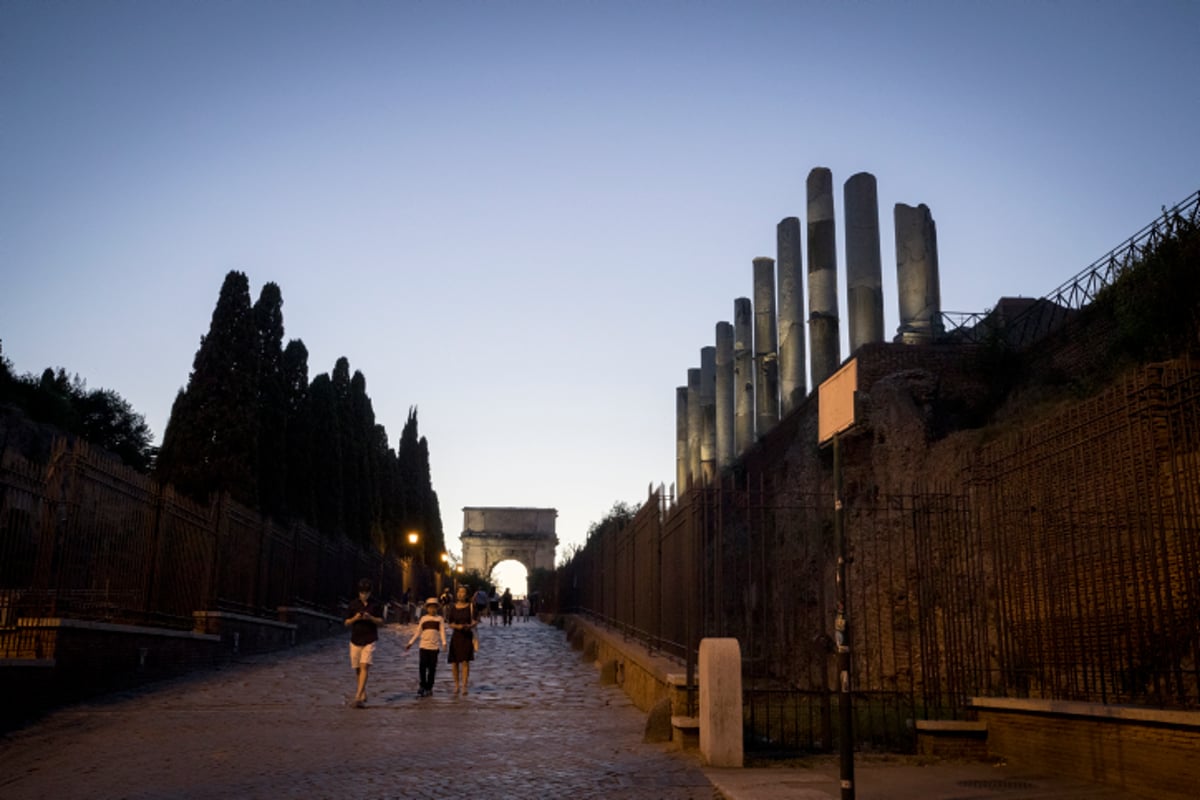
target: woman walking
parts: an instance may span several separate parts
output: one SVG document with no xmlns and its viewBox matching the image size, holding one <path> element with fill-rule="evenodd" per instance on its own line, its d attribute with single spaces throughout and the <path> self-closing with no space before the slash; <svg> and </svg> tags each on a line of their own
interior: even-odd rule
<svg viewBox="0 0 1200 800">
<path fill-rule="evenodd" d="M 445 616 L 447 625 L 453 631 L 448 649 L 448 663 L 452 664 L 456 687 L 455 694 L 467 695 L 470 663 L 473 659 L 475 646 L 474 637 L 475 619 L 472 605 L 468 600 L 466 586 L 458 586 L 454 604 L 449 607 Z"/>
</svg>

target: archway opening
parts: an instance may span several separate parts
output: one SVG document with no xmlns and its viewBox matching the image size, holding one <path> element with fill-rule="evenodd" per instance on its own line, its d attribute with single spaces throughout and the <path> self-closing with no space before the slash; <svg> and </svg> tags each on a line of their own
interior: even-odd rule
<svg viewBox="0 0 1200 800">
<path fill-rule="evenodd" d="M 528 569 L 520 561 L 509 559 L 498 563 L 493 567 L 490 577 L 500 595 L 508 588 L 515 599 L 525 597 L 528 592 Z"/>
</svg>

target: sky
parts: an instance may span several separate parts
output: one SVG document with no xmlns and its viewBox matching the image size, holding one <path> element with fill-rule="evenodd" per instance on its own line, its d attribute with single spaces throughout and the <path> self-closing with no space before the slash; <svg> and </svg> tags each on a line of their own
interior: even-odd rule
<svg viewBox="0 0 1200 800">
<path fill-rule="evenodd" d="M 158 444 L 229 270 L 247 274 L 253 300 L 269 280 L 281 286 L 287 338 L 305 342 L 312 377 L 344 357 L 365 376 L 376 414 L 395 447 L 410 407 L 426 437 L 448 545 L 460 555 L 464 506 L 556 507 L 560 559 L 618 501 L 640 506 L 651 487 L 675 481 L 675 392 L 739 297 L 752 297 L 752 258 L 775 255 L 775 225 L 786 216 L 805 217 L 807 175 L 814 166 L 833 170 L 843 358 L 847 353 L 841 185 L 855 172 L 871 172 L 878 183 L 886 335 L 898 329 L 892 207 L 925 203 L 936 221 L 943 310 L 982 313 L 1003 296 L 1043 297 L 1200 187 L 1200 1 L 939 2 L 406 0 L 327 2 L 267 0 L 0 0 L 0 341 L 18 374 L 61 367 L 95 387 L 115 390 L 146 418 Z"/>
</svg>

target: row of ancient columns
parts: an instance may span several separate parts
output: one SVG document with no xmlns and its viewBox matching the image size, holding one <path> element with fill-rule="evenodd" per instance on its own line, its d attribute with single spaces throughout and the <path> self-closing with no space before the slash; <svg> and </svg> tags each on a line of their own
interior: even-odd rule
<svg viewBox="0 0 1200 800">
<path fill-rule="evenodd" d="M 806 343 L 803 308 L 801 222 L 790 216 L 777 225 L 776 258 L 760 257 L 752 259 L 753 304 L 746 296 L 734 299 L 733 323 L 717 322 L 715 344 L 700 349 L 700 367 L 687 370 L 687 385 L 676 388 L 677 456 L 677 491 L 710 481 L 805 400 L 808 388 L 804 374 Z M 834 195 L 831 170 L 817 167 L 807 177 L 808 330 L 810 383 L 814 389 L 841 367 Z M 883 295 L 876 177 L 866 172 L 855 174 L 844 183 L 846 282 L 850 353 L 867 343 L 883 341 Z M 935 224 L 927 207 L 896 204 L 894 214 L 900 326 L 895 341 L 912 344 L 932 341 L 942 328 Z"/>
</svg>

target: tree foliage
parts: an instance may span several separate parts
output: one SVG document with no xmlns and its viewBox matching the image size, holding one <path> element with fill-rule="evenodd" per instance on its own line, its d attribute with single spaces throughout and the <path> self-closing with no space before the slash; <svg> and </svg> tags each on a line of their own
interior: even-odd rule
<svg viewBox="0 0 1200 800">
<path fill-rule="evenodd" d="M 587 538 L 591 539 L 595 535 L 603 534 L 611 530 L 619 530 L 632 523 L 633 519 L 637 512 L 637 506 L 621 501 L 616 501 L 611 508 L 601 520 L 591 524 L 587 532 Z"/>
<path fill-rule="evenodd" d="M 16 374 L 0 347 L 0 404 L 15 408 L 31 420 L 78 436 L 86 441 L 119 457 L 125 464 L 143 472 L 149 471 L 154 456 L 153 437 L 143 415 L 135 412 L 129 403 L 115 391 L 108 389 L 89 390 L 84 380 L 77 375 L 71 376 L 62 368 L 44 370 L 40 377 Z"/>
<path fill-rule="evenodd" d="M 428 442 L 418 434 L 416 409 L 411 409 L 397 450 L 390 449 L 386 429 L 377 423 L 365 376 L 344 357 L 309 381 L 308 349 L 298 338 L 284 343 L 283 296 L 277 284 L 267 283 L 253 307 L 249 302 L 249 286 L 245 274 L 230 271 L 221 290 L 208 333 L 202 339 L 187 386 L 179 392 L 171 412 L 158 465 L 158 476 L 200 500 L 221 491 L 274 517 L 302 520 L 332 537 L 344 537 L 382 552 L 408 553 L 407 533 L 420 534 L 419 557 L 436 565 L 445 547 L 440 512 L 430 476 Z"/>
<path fill-rule="evenodd" d="M 251 307 L 248 280 L 242 272 L 232 271 L 225 278 L 207 335 L 202 336 L 187 386 L 172 407 L 157 465 L 158 475 L 188 495 L 207 496 L 216 491 L 227 491 L 238 501 L 253 508 L 259 505 L 257 460 L 260 414 L 258 406 L 258 334 Z"/>
</svg>

